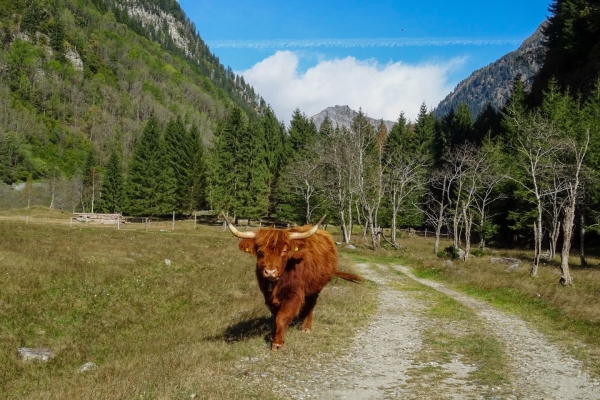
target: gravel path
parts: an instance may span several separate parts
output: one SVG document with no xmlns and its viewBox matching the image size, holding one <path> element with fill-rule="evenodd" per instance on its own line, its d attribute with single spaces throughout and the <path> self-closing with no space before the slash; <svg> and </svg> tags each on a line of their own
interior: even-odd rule
<svg viewBox="0 0 600 400">
<path fill-rule="evenodd" d="M 508 386 L 492 388 L 475 384 L 468 375 L 477 368 L 472 365 L 462 363 L 459 357 L 447 363 L 433 363 L 422 365 L 413 358 L 422 348 L 421 333 L 432 323 L 423 311 L 427 309 L 426 300 L 410 292 L 396 289 L 389 285 L 396 280 L 401 282 L 402 277 L 376 270 L 364 265 L 358 265 L 362 275 L 378 284 L 379 288 L 378 310 L 370 323 L 357 334 L 350 353 L 331 364 L 312 366 L 307 374 L 293 384 L 285 385 L 285 393 L 292 398 L 299 399 L 315 398 L 322 399 L 414 399 L 423 398 L 421 389 L 427 385 L 427 393 L 435 393 L 434 398 L 444 399 L 533 400 L 600 399 L 600 385 L 582 369 L 581 363 L 550 342 L 540 333 L 530 328 L 519 318 L 497 310 L 487 304 L 445 287 L 439 283 L 417 278 L 407 268 L 400 266 L 393 267 L 405 275 L 454 299 L 473 310 L 506 347 L 513 373 Z M 446 378 L 425 383 L 418 376 L 411 380 L 411 371 L 429 367 L 441 368 Z"/>
</svg>

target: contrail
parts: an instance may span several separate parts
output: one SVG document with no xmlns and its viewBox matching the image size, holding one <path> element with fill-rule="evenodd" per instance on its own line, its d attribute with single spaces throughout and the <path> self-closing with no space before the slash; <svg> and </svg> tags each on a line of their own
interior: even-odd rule
<svg viewBox="0 0 600 400">
<path fill-rule="evenodd" d="M 373 39 L 308 39 L 304 40 L 286 39 L 258 40 L 226 40 L 206 41 L 212 49 L 219 48 L 252 49 L 275 49 L 308 48 L 324 47 L 335 48 L 359 48 L 382 47 L 416 47 L 439 46 L 487 46 L 510 45 L 517 45 L 521 43 L 523 39 L 505 38 L 377 38 Z"/>
</svg>

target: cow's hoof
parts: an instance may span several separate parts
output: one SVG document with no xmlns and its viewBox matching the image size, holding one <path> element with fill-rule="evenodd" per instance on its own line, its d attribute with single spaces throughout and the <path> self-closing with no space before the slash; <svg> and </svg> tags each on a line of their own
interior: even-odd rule
<svg viewBox="0 0 600 400">
<path fill-rule="evenodd" d="M 302 332 L 305 333 L 309 333 L 311 332 L 311 328 L 302 328 Z"/>
<path fill-rule="evenodd" d="M 280 350 L 283 346 L 283 344 L 280 344 L 272 343 L 272 351 L 276 351 Z"/>
</svg>

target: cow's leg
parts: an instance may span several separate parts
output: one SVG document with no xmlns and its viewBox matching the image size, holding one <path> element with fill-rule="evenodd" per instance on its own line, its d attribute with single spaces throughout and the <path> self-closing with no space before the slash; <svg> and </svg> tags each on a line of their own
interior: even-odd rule
<svg viewBox="0 0 600 400">
<path fill-rule="evenodd" d="M 278 350 L 283 346 L 284 342 L 285 333 L 292 319 L 297 315 L 301 305 L 302 305 L 302 298 L 296 295 L 292 295 L 282 303 L 275 317 L 275 332 L 272 344 L 272 350 Z"/>
<path fill-rule="evenodd" d="M 311 331 L 312 325 L 313 311 L 317 301 L 318 294 L 306 297 L 305 302 L 300 313 L 299 317 L 302 322 L 302 328 L 301 326 L 302 331 L 307 333 Z"/>
</svg>

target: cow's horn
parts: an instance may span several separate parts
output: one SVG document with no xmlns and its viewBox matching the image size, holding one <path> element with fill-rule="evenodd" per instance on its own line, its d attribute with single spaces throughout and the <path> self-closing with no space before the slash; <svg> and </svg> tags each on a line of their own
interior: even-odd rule
<svg viewBox="0 0 600 400">
<path fill-rule="evenodd" d="M 315 234 L 318 229 L 319 226 L 325 218 L 326 216 L 325 214 L 319 221 L 318 223 L 314 225 L 311 229 L 305 232 L 294 232 L 290 233 L 290 239 L 295 240 L 301 239 L 305 239 Z"/>
<path fill-rule="evenodd" d="M 233 235 L 239 238 L 244 239 L 252 239 L 256 237 L 256 233 L 254 232 L 242 232 L 236 229 L 234 225 L 230 222 L 224 213 L 225 212 L 222 212 L 222 216 L 223 216 L 229 228 Z"/>
</svg>

